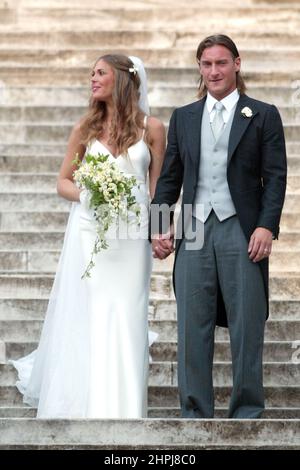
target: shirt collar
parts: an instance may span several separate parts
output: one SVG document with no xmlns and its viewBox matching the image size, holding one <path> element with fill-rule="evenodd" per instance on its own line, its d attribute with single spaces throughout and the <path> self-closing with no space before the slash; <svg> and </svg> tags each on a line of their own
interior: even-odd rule
<svg viewBox="0 0 300 470">
<path fill-rule="evenodd" d="M 221 100 L 221 102 L 224 106 L 227 111 L 230 112 L 234 107 L 239 99 L 239 93 L 237 89 L 237 87 L 235 90 L 231 92 L 231 93 Z M 208 111 L 210 114 L 215 104 L 218 100 L 213 97 L 208 91 L 207 93 L 207 98 L 206 102 Z"/>
</svg>

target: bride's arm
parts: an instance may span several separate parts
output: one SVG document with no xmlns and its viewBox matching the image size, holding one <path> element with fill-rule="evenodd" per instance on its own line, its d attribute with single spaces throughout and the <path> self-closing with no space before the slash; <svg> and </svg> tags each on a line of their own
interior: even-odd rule
<svg viewBox="0 0 300 470">
<path fill-rule="evenodd" d="M 79 201 L 79 197 L 80 191 L 76 186 L 73 181 L 73 173 L 76 167 L 72 162 L 75 158 L 76 154 L 78 154 L 78 158 L 82 160 L 85 152 L 85 146 L 81 142 L 80 123 L 77 123 L 73 128 L 69 138 L 66 154 L 62 163 L 59 173 L 57 183 L 57 191 L 59 195 L 68 200 L 73 201 Z"/>
<path fill-rule="evenodd" d="M 158 119 L 150 116 L 147 120 L 147 137 L 148 145 L 150 149 L 151 157 L 151 161 L 149 169 L 149 187 L 151 199 L 153 199 L 155 192 L 156 184 L 160 174 L 164 158 L 166 146 L 166 134 L 164 125 Z"/>
</svg>

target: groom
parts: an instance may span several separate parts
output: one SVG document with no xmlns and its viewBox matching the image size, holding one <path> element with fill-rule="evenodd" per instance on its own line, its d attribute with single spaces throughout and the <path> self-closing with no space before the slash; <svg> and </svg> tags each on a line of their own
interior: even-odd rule
<svg viewBox="0 0 300 470">
<path fill-rule="evenodd" d="M 202 40 L 196 52 L 200 72 L 199 101 L 175 110 L 171 118 L 165 160 L 151 207 L 151 235 L 154 256 L 163 259 L 173 251 L 172 227 L 174 207 L 183 186 L 182 203 L 179 220 L 184 234 L 176 240 L 174 280 L 178 314 L 178 381 L 182 413 L 184 418 L 211 418 L 214 414 L 214 398 L 212 376 L 215 325 L 229 326 L 233 371 L 233 385 L 228 418 L 259 418 L 264 410 L 263 373 L 262 364 L 265 320 L 268 316 L 268 260 L 274 238 L 278 238 L 279 224 L 286 189 L 286 157 L 283 127 L 276 107 L 248 97 L 245 93 L 245 85 L 240 73 L 241 60 L 236 46 L 230 38 L 224 35 L 214 35 Z M 159 224 L 154 215 L 157 207 L 162 207 Z M 203 244 L 198 242 L 203 233 Z"/>
</svg>

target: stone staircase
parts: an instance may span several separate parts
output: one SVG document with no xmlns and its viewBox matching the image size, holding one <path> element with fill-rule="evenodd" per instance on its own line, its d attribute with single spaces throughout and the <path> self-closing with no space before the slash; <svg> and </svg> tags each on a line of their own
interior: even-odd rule
<svg viewBox="0 0 300 470">
<path fill-rule="evenodd" d="M 300 269 L 299 265 L 300 241 L 300 7 L 297 1 L 276 1 L 244 0 L 242 8 L 237 0 L 207 2 L 203 0 L 186 2 L 173 0 L 172 5 L 163 0 L 125 1 L 86 0 L 83 8 L 81 0 L 24 0 L 0 1 L 0 327 L 0 449 L 106 448 L 221 449 L 255 448 L 300 449 Z M 225 420 L 231 385 L 231 367 L 229 341 L 226 330 L 217 329 L 214 371 L 216 406 L 216 420 L 179 420 L 176 353 L 176 309 L 171 280 L 172 259 L 154 263 L 149 311 L 149 328 L 159 333 L 159 341 L 152 346 L 149 391 L 149 419 L 136 421 L 100 420 L 34 420 L 35 410 L 24 406 L 20 395 L 14 386 L 17 374 L 7 361 L 31 352 L 37 345 L 61 247 L 70 204 L 56 195 L 55 182 L 71 127 L 85 109 L 88 97 L 89 72 L 94 60 L 106 51 L 119 51 L 140 56 L 148 69 L 149 97 L 153 115 L 160 117 L 167 124 L 173 108 L 195 100 L 198 76 L 194 56 L 199 40 L 214 32 L 226 32 L 237 42 L 243 61 L 243 71 L 251 96 L 277 104 L 282 115 L 287 140 L 289 173 L 288 190 L 281 226 L 280 240 L 275 242 L 271 262 L 271 315 L 266 327 L 264 363 L 264 377 L 267 409 L 263 420 Z"/>
</svg>

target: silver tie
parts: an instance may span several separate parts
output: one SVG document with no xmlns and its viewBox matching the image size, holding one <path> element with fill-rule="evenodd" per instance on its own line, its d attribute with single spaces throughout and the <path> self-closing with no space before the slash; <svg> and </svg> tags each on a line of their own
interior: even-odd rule
<svg viewBox="0 0 300 470">
<path fill-rule="evenodd" d="M 214 106 L 215 106 L 215 115 L 213 120 L 211 124 L 212 129 L 215 139 L 217 140 L 221 133 L 223 129 L 224 123 L 222 112 L 224 108 L 224 105 L 220 102 L 216 102 Z"/>
</svg>

